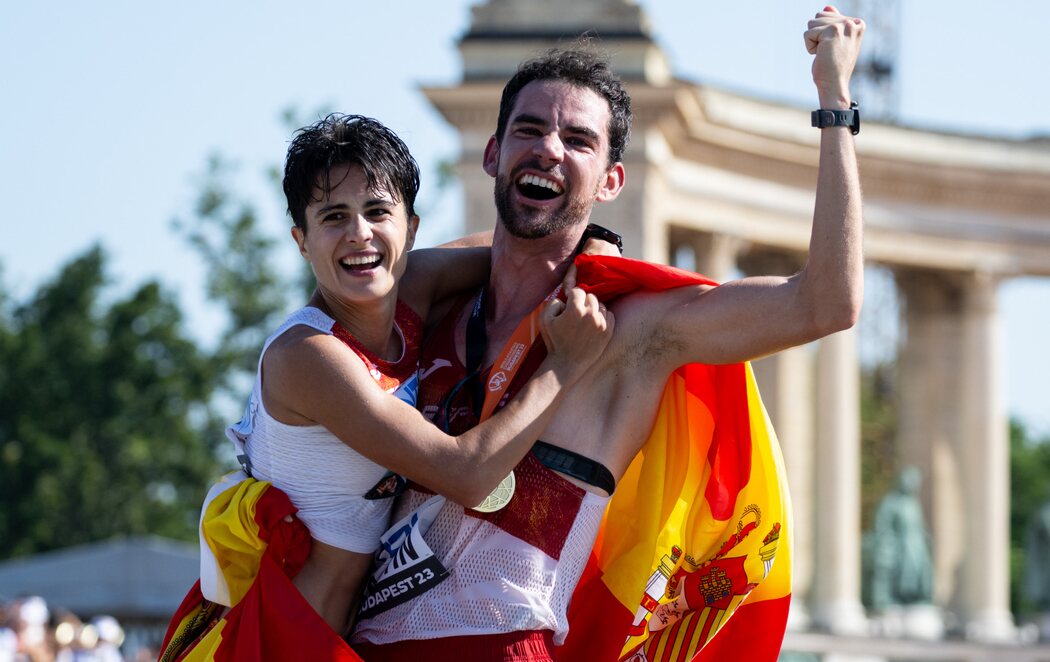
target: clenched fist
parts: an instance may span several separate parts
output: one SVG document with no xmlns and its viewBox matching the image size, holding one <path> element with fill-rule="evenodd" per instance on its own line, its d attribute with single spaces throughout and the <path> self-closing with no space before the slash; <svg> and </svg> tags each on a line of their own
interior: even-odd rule
<svg viewBox="0 0 1050 662">
<path fill-rule="evenodd" d="M 804 37 L 808 52 L 815 55 L 812 67 L 813 79 L 818 91 L 821 109 L 848 109 L 850 101 L 849 83 L 857 61 L 865 28 L 863 20 L 842 15 L 834 6 L 827 6 L 809 21 Z"/>
</svg>

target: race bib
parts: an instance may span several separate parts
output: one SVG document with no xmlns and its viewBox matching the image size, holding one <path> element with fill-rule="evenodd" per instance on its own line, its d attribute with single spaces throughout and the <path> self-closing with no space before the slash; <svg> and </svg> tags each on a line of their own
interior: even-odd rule
<svg viewBox="0 0 1050 662">
<path fill-rule="evenodd" d="M 376 553 L 375 569 L 368 582 L 359 612 L 359 619 L 368 619 L 416 597 L 429 590 L 448 577 L 449 573 L 436 557 L 423 538 L 445 502 L 444 496 L 436 495 L 425 502 L 413 512 L 395 524 L 382 535 L 380 548 Z"/>
</svg>

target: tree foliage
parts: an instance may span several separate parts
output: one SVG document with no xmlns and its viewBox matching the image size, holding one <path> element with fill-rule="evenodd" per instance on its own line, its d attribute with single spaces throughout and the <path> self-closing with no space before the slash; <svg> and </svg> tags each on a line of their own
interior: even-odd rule
<svg viewBox="0 0 1050 662">
<path fill-rule="evenodd" d="M 176 219 L 175 226 L 202 258 L 206 271 L 206 293 L 209 299 L 222 307 L 228 315 L 228 323 L 213 357 L 225 375 L 233 376 L 245 372 L 254 372 L 259 351 L 267 334 L 275 324 L 276 318 L 285 308 L 288 297 L 285 280 L 275 266 L 274 252 L 278 242 L 263 229 L 256 206 L 239 198 L 231 192 L 229 180 L 236 167 L 218 154 L 209 158 L 196 203 L 194 216 L 188 221 Z"/>
<path fill-rule="evenodd" d="M 893 487 L 900 467 L 897 456 L 897 402 L 896 391 L 893 386 L 895 378 L 895 363 L 884 362 L 863 369 L 861 375 L 861 499 L 862 529 L 866 531 L 872 528 L 878 503 Z"/>
<path fill-rule="evenodd" d="M 1026 554 L 1026 538 L 1033 516 L 1040 507 L 1050 502 L 1050 437 L 1038 439 L 1033 436 L 1018 421 L 1012 421 L 1010 430 L 1011 480 L 1010 544 L 1011 548 L 1011 605 L 1014 613 L 1020 615 L 1032 613 L 1033 608 L 1021 589 L 1024 582 Z M 1050 558 L 1043 561 L 1050 562 Z"/>
<path fill-rule="evenodd" d="M 177 224 L 206 267 L 206 296 L 227 312 L 227 323 L 214 347 L 207 349 L 188 333 L 176 298 L 156 281 L 145 282 L 125 298 L 111 298 L 103 249 L 95 246 L 67 264 L 23 304 L 7 300 L 0 282 L 0 477 L 0 559 L 126 534 L 149 533 L 187 539 L 194 538 L 200 501 L 209 483 L 230 466 L 217 460 L 217 449 L 226 446 L 222 430 L 230 417 L 229 409 L 220 414 L 222 396 L 242 402 L 265 335 L 285 308 L 287 286 L 274 264 L 275 240 L 263 228 L 254 206 L 232 195 L 228 178 L 234 167 L 215 156 L 208 163 L 192 216 Z"/>
<path fill-rule="evenodd" d="M 205 432 L 216 428 L 209 402 L 218 373 L 209 356 L 199 350 L 182 328 L 182 315 L 172 296 L 154 281 L 144 284 L 127 296 L 106 304 L 103 295 L 106 284 L 104 251 L 96 246 L 70 262 L 26 303 L 3 312 L 0 324 L 0 458 L 0 558 L 100 539 L 119 533 L 151 533 L 184 537 L 194 529 L 194 513 L 186 504 L 200 501 L 200 487 L 215 474 L 214 447 L 217 439 Z"/>
</svg>

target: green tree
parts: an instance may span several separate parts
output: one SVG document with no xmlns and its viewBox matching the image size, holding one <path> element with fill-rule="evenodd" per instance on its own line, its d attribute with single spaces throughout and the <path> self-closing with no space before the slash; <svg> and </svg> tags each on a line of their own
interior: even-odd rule
<svg viewBox="0 0 1050 662">
<path fill-rule="evenodd" d="M 1027 601 L 1021 588 L 1024 581 L 1025 555 L 1025 540 L 1032 516 L 1042 505 L 1050 501 L 1050 438 L 1034 438 L 1019 421 L 1012 421 L 1010 431 L 1011 473 L 1010 545 L 1011 549 L 1011 608 L 1016 615 L 1030 614 L 1034 607 Z"/>
<path fill-rule="evenodd" d="M 175 297 L 154 280 L 141 285 L 126 298 L 112 299 L 107 286 L 104 251 L 96 246 L 70 262 L 26 302 L 15 306 L 0 292 L 0 491 L 0 559 L 126 534 L 149 533 L 187 539 L 194 538 L 201 499 L 209 483 L 232 465 L 218 450 L 227 448 L 222 428 L 240 412 L 263 341 L 285 307 L 286 290 L 296 288 L 293 279 L 283 279 L 273 259 L 277 241 L 264 230 L 256 207 L 233 194 L 230 179 L 236 167 L 218 156 L 208 160 L 192 214 L 176 224 L 206 267 L 206 296 L 227 313 L 227 323 L 210 350 L 188 334 Z"/>
<path fill-rule="evenodd" d="M 861 499 L 862 529 L 866 531 L 872 528 L 876 509 L 881 498 L 893 489 L 899 469 L 897 458 L 897 398 L 894 386 L 896 366 L 891 362 L 883 362 L 864 368 L 861 373 L 861 478 L 862 486 Z"/>
<path fill-rule="evenodd" d="M 4 367 L 0 381 L 0 557 L 25 554 L 128 533 L 150 533 L 179 537 L 191 537 L 202 489 L 215 474 L 216 419 L 210 401 L 218 375 L 210 356 L 200 351 L 183 330 L 182 315 L 172 296 L 156 282 L 145 283 L 128 296 L 105 305 L 105 254 L 96 246 L 70 262 L 25 304 L 4 310 L 0 323 L 0 362 Z"/>
<path fill-rule="evenodd" d="M 226 310 L 228 322 L 212 358 L 223 375 L 229 378 L 222 385 L 228 388 L 238 388 L 235 376 L 254 372 L 259 351 L 268 333 L 276 324 L 278 316 L 285 310 L 288 298 L 288 282 L 276 267 L 274 254 L 277 244 L 275 238 L 264 229 L 257 206 L 238 197 L 232 190 L 230 179 L 237 169 L 233 163 L 216 154 L 208 159 L 193 215 L 189 221 L 177 219 L 174 224 L 200 256 L 206 269 L 206 297 Z"/>
</svg>

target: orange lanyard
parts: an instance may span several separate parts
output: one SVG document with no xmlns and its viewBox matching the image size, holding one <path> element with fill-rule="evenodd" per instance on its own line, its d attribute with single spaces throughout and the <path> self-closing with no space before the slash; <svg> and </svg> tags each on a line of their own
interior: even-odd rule
<svg viewBox="0 0 1050 662">
<path fill-rule="evenodd" d="M 483 391 L 483 404 L 478 417 L 479 423 L 492 415 L 518 372 L 530 348 L 540 334 L 539 323 L 544 307 L 562 291 L 560 285 L 520 322 L 502 349 L 493 365 L 487 380 L 483 385 L 479 382 L 475 394 L 475 402 L 482 399 L 480 395 Z M 484 318 L 484 287 L 480 293 L 468 321 L 467 334 L 467 367 L 468 373 L 478 372 L 480 377 L 480 366 L 487 344 L 487 335 Z"/>
</svg>

